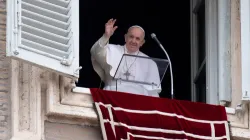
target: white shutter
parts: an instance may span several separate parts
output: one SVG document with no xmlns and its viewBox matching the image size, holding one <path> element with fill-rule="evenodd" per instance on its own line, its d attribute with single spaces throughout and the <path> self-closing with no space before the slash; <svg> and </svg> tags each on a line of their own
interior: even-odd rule
<svg viewBox="0 0 250 140">
<path fill-rule="evenodd" d="M 241 74 L 242 94 L 242 100 L 246 100 L 250 101 L 250 1 L 248 0 L 241 0 L 240 5 L 240 9 L 241 27 L 241 71 L 242 69 Z"/>
<path fill-rule="evenodd" d="M 12 20 L 13 27 L 11 32 L 12 36 L 11 42 L 7 46 L 7 55 L 46 68 L 71 76 L 78 77 L 79 73 L 79 5 L 79 0 L 14 0 L 12 6 L 9 5 L 7 6 L 12 7 L 12 17 L 7 17 Z"/>
</svg>

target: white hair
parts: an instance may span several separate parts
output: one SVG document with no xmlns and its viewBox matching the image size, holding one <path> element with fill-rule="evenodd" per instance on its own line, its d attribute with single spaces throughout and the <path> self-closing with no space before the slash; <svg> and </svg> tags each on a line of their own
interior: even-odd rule
<svg viewBox="0 0 250 140">
<path fill-rule="evenodd" d="M 137 25 L 135 25 L 131 26 L 128 30 L 128 31 L 132 28 L 137 27 L 135 28 L 140 28 L 144 33 L 145 35 L 145 31 L 141 26 Z"/>
</svg>

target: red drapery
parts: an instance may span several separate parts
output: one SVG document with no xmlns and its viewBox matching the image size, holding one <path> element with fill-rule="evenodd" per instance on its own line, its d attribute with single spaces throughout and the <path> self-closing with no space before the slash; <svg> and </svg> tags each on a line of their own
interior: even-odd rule
<svg viewBox="0 0 250 140">
<path fill-rule="evenodd" d="M 156 140 L 179 139 L 192 139 L 198 140 L 205 139 L 210 140 L 217 139 L 226 140 L 230 139 L 229 129 L 225 107 L 194 102 L 175 100 L 164 98 L 151 97 L 126 93 L 112 91 L 108 91 L 92 88 L 91 91 L 100 122 L 102 131 L 103 139 L 106 140 Z"/>
</svg>

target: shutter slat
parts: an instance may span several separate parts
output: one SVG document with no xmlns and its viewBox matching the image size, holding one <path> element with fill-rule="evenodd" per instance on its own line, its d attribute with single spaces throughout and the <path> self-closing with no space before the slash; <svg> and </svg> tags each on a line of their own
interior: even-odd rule
<svg viewBox="0 0 250 140">
<path fill-rule="evenodd" d="M 40 61 L 39 60 L 41 57 L 39 55 L 41 55 L 45 56 L 45 59 L 50 58 L 55 59 L 53 60 L 58 60 L 58 61 L 62 60 L 62 58 L 55 55 L 52 55 L 45 52 L 41 51 L 37 49 L 34 49 L 30 47 L 28 47 L 24 45 L 19 45 L 19 49 L 20 48 L 29 52 L 33 52 L 36 54 L 40 54 L 38 55 L 34 55 L 35 54 L 31 53 L 31 55 L 38 56 L 38 59 L 36 58 L 34 58 L 34 60 L 33 59 L 31 60 L 30 60 L 30 56 L 28 59 L 26 57 L 25 60 L 31 61 L 32 61 L 34 62 L 33 63 L 37 64 L 41 64 L 41 59 L 40 62 L 38 63 L 35 61 L 34 61 L 35 60 Z M 49 64 L 46 62 L 45 62 L 45 63 Z M 43 64 L 42 66 L 44 66 Z"/>
<path fill-rule="evenodd" d="M 20 40 L 22 41 L 22 44 L 28 47 L 30 47 L 34 49 L 41 50 L 39 51 L 45 52 L 49 54 L 53 53 L 55 55 L 59 57 L 63 57 L 67 58 L 68 56 L 69 55 L 65 52 L 52 48 L 45 46 L 41 44 L 39 44 L 35 42 L 28 40 L 24 39 Z"/>
<path fill-rule="evenodd" d="M 29 11 L 34 12 L 38 14 L 46 16 L 52 18 L 56 19 L 60 21 L 67 22 L 69 18 L 69 16 L 57 13 L 53 11 L 48 10 L 37 6 L 36 5 L 32 5 L 28 3 L 24 2 L 22 2 L 22 9 L 28 10 Z"/>
<path fill-rule="evenodd" d="M 67 8 L 53 4 L 45 1 L 39 0 L 23 0 L 24 2 L 29 3 L 33 5 L 35 5 L 48 10 L 57 12 L 62 14 L 67 15 L 69 11 L 69 8 Z"/>
<path fill-rule="evenodd" d="M 47 17 L 42 15 L 40 15 L 36 13 L 31 12 L 23 9 L 22 12 L 22 16 L 26 17 L 42 22 L 55 27 L 61 28 L 67 30 L 69 26 L 69 23 L 62 22 L 54 19 L 52 18 Z"/>
<path fill-rule="evenodd" d="M 57 49 L 63 51 L 67 52 L 67 51 L 69 47 L 70 46 L 66 45 L 56 42 L 40 37 L 26 32 L 22 31 L 22 34 L 21 35 L 23 39 L 31 40 L 32 41 L 43 45 Z"/>
<path fill-rule="evenodd" d="M 44 0 L 44 1 L 57 5 L 67 8 L 65 7 L 69 7 L 68 6 L 70 2 L 70 0 L 52 0 L 54 1 L 50 0 Z"/>
<path fill-rule="evenodd" d="M 43 30 L 49 32 L 59 35 L 66 37 L 68 36 L 69 31 L 58 28 L 54 26 L 48 25 L 50 24 L 45 24 L 42 22 L 34 20 L 30 18 L 24 17 L 23 15 L 22 19 L 22 23 L 30 26 L 34 26 L 35 27 Z"/>
<path fill-rule="evenodd" d="M 49 40 L 61 43 L 67 45 L 67 44 L 69 40 L 69 38 L 67 38 L 54 34 L 51 33 L 43 30 L 41 30 L 37 28 L 31 27 L 33 26 L 25 25 L 26 24 L 22 25 L 22 30 L 25 32 L 29 32 L 27 33 L 33 34 L 37 36 L 39 36 L 43 38 L 45 38 Z"/>
</svg>

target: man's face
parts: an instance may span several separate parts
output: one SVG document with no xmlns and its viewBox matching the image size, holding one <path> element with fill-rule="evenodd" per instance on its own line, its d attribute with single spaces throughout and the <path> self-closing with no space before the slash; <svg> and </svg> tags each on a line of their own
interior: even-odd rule
<svg viewBox="0 0 250 140">
<path fill-rule="evenodd" d="M 137 27 L 134 27 L 130 29 L 129 30 L 127 34 L 125 34 L 125 37 L 126 47 L 129 53 L 132 53 L 138 51 L 140 47 L 144 44 L 145 40 L 144 42 L 144 33 L 141 29 Z"/>
</svg>

